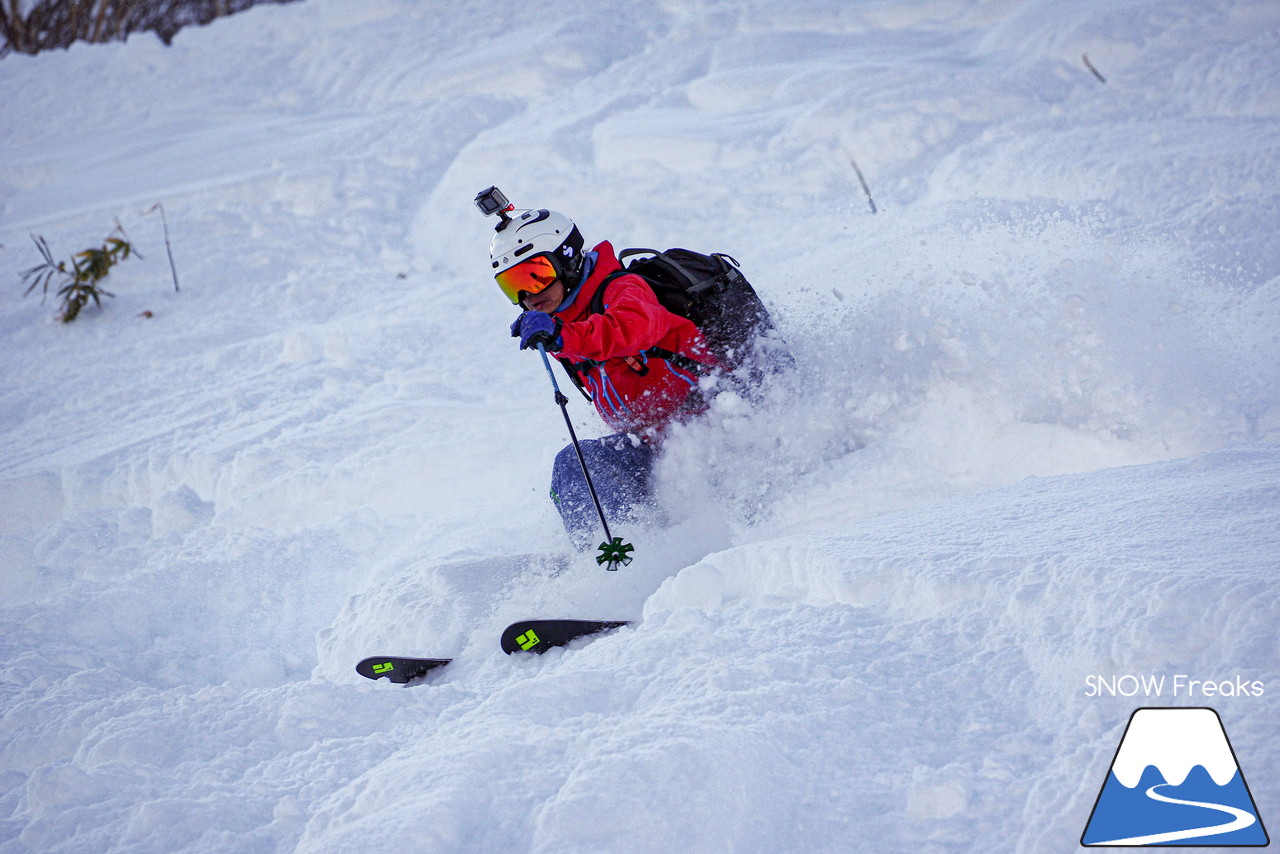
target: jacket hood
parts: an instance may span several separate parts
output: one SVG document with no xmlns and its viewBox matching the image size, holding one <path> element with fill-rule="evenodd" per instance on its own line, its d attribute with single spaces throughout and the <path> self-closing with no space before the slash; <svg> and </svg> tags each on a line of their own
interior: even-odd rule
<svg viewBox="0 0 1280 854">
<path fill-rule="evenodd" d="M 622 268 L 614 249 L 609 241 L 603 241 L 590 250 L 597 254 L 596 262 L 587 280 L 578 289 L 571 304 L 557 312 L 556 316 L 565 322 L 573 322 L 582 319 L 588 315 L 592 299 L 605 278 Z"/>
</svg>

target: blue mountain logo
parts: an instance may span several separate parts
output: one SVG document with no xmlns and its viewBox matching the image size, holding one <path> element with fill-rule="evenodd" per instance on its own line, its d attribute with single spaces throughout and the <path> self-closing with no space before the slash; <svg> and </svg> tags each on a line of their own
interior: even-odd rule
<svg viewBox="0 0 1280 854">
<path fill-rule="evenodd" d="M 1263 847 L 1270 841 L 1216 710 L 1208 708 L 1140 708 L 1133 713 L 1080 841 L 1083 846 L 1176 846 Z"/>
</svg>

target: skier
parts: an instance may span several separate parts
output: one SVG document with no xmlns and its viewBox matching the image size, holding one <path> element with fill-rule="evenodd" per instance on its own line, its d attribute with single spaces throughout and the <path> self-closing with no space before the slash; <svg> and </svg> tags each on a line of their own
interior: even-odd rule
<svg viewBox="0 0 1280 854">
<path fill-rule="evenodd" d="M 585 252 L 583 237 L 574 223 L 562 213 L 532 209 L 507 218 L 502 207 L 503 220 L 491 241 L 490 256 L 495 279 L 506 298 L 524 310 L 510 327 L 522 350 L 541 347 L 565 367 L 577 386 L 586 392 L 613 434 L 579 443 L 602 507 L 608 518 L 634 519 L 653 508 L 650 481 L 663 434 L 669 426 L 696 416 L 708 408 L 698 380 L 717 363 L 694 323 L 663 308 L 645 279 L 624 272 L 611 244 L 604 240 Z M 595 507 L 572 444 L 556 455 L 550 491 L 571 540 L 581 549 L 591 546 L 598 522 Z M 593 297 L 603 287 L 603 313 L 591 312 Z"/>
</svg>

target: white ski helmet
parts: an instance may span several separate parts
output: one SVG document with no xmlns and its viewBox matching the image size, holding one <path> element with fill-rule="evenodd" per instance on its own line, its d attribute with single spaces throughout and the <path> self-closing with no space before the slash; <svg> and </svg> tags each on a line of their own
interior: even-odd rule
<svg viewBox="0 0 1280 854">
<path fill-rule="evenodd" d="M 583 238 L 573 221 L 561 213 L 542 209 L 524 211 L 499 225 L 491 241 L 490 253 L 493 275 L 497 274 L 535 255 L 544 254 L 550 258 L 558 273 L 571 284 L 575 284 L 582 267 Z"/>
</svg>

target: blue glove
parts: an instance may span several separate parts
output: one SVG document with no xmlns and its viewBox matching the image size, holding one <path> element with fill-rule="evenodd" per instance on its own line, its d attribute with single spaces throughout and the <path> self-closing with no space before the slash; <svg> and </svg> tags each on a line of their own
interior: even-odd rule
<svg viewBox="0 0 1280 854">
<path fill-rule="evenodd" d="M 511 336 L 520 338 L 520 349 L 524 350 L 542 344 L 545 350 L 552 352 L 558 351 L 564 346 L 560 333 L 562 325 L 561 321 L 544 312 L 524 311 L 511 326 Z"/>
</svg>

